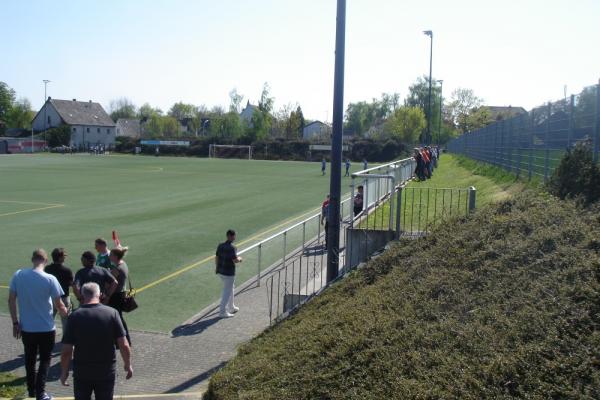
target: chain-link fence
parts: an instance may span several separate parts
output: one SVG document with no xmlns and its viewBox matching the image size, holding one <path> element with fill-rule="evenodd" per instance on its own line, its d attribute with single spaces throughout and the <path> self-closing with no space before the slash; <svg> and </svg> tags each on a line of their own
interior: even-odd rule
<svg viewBox="0 0 600 400">
<path fill-rule="evenodd" d="M 498 166 L 530 180 L 536 177 L 547 180 L 567 149 L 580 141 L 588 141 L 594 151 L 594 162 L 597 162 L 600 151 L 600 84 L 587 87 L 579 94 L 535 108 L 528 112 L 497 121 L 480 129 L 466 133 L 448 143 L 448 151 Z"/>
</svg>

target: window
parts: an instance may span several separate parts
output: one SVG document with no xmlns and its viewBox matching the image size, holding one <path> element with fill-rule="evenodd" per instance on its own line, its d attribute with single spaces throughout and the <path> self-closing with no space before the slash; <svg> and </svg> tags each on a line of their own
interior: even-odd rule
<svg viewBox="0 0 600 400">
<path fill-rule="evenodd" d="M 87 133 L 90 133 L 90 129 L 88 126 L 86 129 Z"/>
<path fill-rule="evenodd" d="M 76 128 L 74 126 L 72 129 L 73 132 L 76 132 Z"/>
<path fill-rule="evenodd" d="M 47 116 L 47 121 L 48 125 L 51 125 L 51 116 Z"/>
<path fill-rule="evenodd" d="M 106 133 L 109 134 L 110 134 L 110 130 L 111 129 L 107 128 Z"/>
<path fill-rule="evenodd" d="M 100 133 L 100 128 L 97 128 L 97 133 Z"/>
</svg>

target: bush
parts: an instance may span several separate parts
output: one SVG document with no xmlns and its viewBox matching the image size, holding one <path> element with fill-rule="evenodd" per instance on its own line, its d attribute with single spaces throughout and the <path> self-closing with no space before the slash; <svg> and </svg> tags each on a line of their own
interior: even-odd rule
<svg viewBox="0 0 600 400">
<path fill-rule="evenodd" d="M 593 155 L 591 143 L 587 142 L 579 142 L 572 148 L 567 150 L 559 165 L 555 170 L 551 178 L 548 183 L 548 190 L 554 195 L 562 199 L 571 198 L 579 198 L 585 205 L 600 200 L 600 168 L 593 161 Z"/>
<path fill-rule="evenodd" d="M 62 125 L 59 127 L 51 128 L 46 131 L 46 136 L 48 143 L 48 147 L 52 148 L 56 147 L 65 146 L 69 146 L 71 138 L 71 128 L 66 125 Z"/>
</svg>

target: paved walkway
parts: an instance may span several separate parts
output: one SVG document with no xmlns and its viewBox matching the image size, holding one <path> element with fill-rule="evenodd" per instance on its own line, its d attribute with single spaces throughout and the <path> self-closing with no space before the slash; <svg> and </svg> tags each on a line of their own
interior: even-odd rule
<svg viewBox="0 0 600 400">
<path fill-rule="evenodd" d="M 132 331 L 134 377 L 129 381 L 125 381 L 120 357 L 118 357 L 118 377 L 115 393 L 119 395 L 136 395 L 135 398 L 152 398 L 151 394 L 181 394 L 177 398 L 200 398 L 207 385 L 209 377 L 235 355 L 239 346 L 256 336 L 269 326 L 269 311 L 266 282 L 271 275 L 266 273 L 261 280 L 261 285 L 257 287 L 256 282 L 248 282 L 240 287 L 236 294 L 236 304 L 241 308 L 234 318 L 224 319 L 218 318 L 217 303 L 213 304 L 185 323 L 173 330 L 171 334 L 163 334 Z M 0 316 L 0 330 L 3 334 L 0 338 L 0 372 L 11 372 L 19 376 L 24 376 L 23 350 L 21 342 L 11 337 L 12 325 L 9 316 Z M 63 387 L 59 382 L 60 368 L 60 344 L 57 344 L 54 350 L 47 388 L 48 392 L 59 397 L 72 397 L 72 387 Z M 60 327 L 57 335 L 60 339 Z"/>
</svg>

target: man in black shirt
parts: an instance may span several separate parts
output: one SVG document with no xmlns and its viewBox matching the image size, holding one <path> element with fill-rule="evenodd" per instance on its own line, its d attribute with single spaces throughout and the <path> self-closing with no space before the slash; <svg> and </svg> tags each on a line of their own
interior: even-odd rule
<svg viewBox="0 0 600 400">
<path fill-rule="evenodd" d="M 126 373 L 126 379 L 130 379 L 133 374 L 131 362 L 131 349 L 125 337 L 125 332 L 117 311 L 110 307 L 100 304 L 100 288 L 95 282 L 87 282 L 81 289 L 83 300 L 81 307 L 72 313 L 68 320 L 67 329 L 63 338 L 63 344 L 61 356 L 61 383 L 66 386 L 69 373 L 69 364 L 73 357 L 74 394 L 76 400 L 90 399 L 93 391 L 96 400 L 112 400 L 116 375 L 116 359 L 115 342 L 117 342 L 124 362 L 124 369 Z"/>
<path fill-rule="evenodd" d="M 45 267 L 44 271 L 47 273 L 56 277 L 64 293 L 64 295 L 60 299 L 70 313 L 71 309 L 72 309 L 69 294 L 69 289 L 71 285 L 73 285 L 74 278 L 71 269 L 64 265 L 65 260 L 67 255 L 64 248 L 55 248 L 51 254 L 53 263 Z M 67 318 L 61 316 L 61 322 L 63 334 L 64 334 Z M 56 308 L 53 309 L 53 316 L 55 317 L 57 312 Z"/>
<path fill-rule="evenodd" d="M 220 308 L 220 312 L 219 316 L 222 318 L 229 318 L 240 309 L 234 305 L 234 284 L 236 264 L 242 262 L 242 258 L 237 256 L 237 251 L 233 243 L 236 238 L 236 233 L 232 230 L 228 230 L 226 234 L 227 240 L 219 245 L 216 252 L 216 272 L 221 278 L 223 282 L 223 290 Z"/>
<path fill-rule="evenodd" d="M 95 282 L 100 287 L 102 300 L 110 298 L 115 291 L 118 285 L 117 281 L 111 273 L 106 269 L 101 267 L 95 266 L 96 257 L 92 252 L 87 251 L 82 254 L 81 260 L 83 267 L 75 275 L 73 289 L 80 302 L 83 300 L 80 291 L 84 284 L 90 282 Z"/>
</svg>

